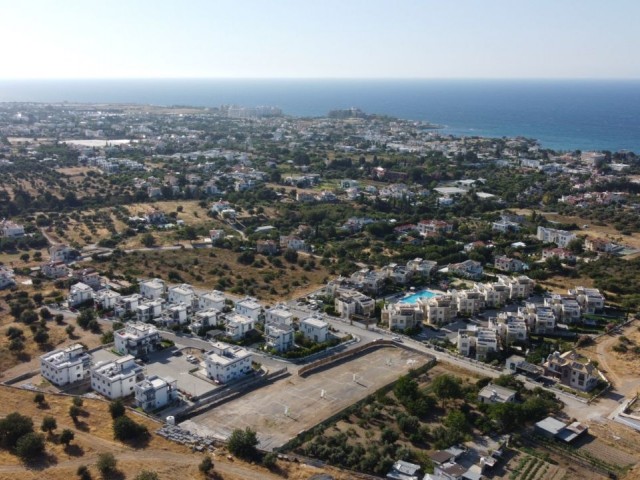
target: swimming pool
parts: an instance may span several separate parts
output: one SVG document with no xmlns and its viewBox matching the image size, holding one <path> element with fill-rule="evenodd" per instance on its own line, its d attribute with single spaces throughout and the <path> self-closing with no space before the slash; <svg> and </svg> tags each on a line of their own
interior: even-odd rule
<svg viewBox="0 0 640 480">
<path fill-rule="evenodd" d="M 435 297 L 439 295 L 439 294 L 429 290 L 422 290 L 412 294 L 401 299 L 398 303 L 416 303 L 420 299 L 427 299 Z"/>
</svg>

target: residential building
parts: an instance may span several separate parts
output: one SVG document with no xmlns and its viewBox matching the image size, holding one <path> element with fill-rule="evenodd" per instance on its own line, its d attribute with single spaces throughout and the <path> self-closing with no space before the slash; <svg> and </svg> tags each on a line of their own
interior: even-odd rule
<svg viewBox="0 0 640 480">
<path fill-rule="evenodd" d="M 155 320 L 161 317 L 163 312 L 164 304 L 164 300 L 161 298 L 157 299 L 151 300 L 143 300 L 139 303 L 135 309 L 136 315 L 138 322 L 150 322 Z"/>
<path fill-rule="evenodd" d="M 557 247 L 555 248 L 547 248 L 542 251 L 542 259 L 545 260 L 552 257 L 558 257 L 561 261 L 565 261 L 573 264 L 576 260 L 576 256 L 569 250 L 565 248 Z"/>
<path fill-rule="evenodd" d="M 599 290 L 595 288 L 588 288 L 581 286 L 579 286 L 574 289 L 568 291 L 569 295 L 574 296 L 580 307 L 582 312 L 588 314 L 592 314 L 601 312 L 604 310 L 605 302 L 605 298 Z"/>
<path fill-rule="evenodd" d="M 373 299 L 355 290 L 345 289 L 338 289 L 335 294 L 334 301 L 334 307 L 337 313 L 343 318 L 350 318 L 354 315 L 357 315 L 365 317 L 370 317 L 374 314 L 375 308 L 375 303 Z"/>
<path fill-rule="evenodd" d="M 532 294 L 536 283 L 528 277 L 523 275 L 515 277 L 509 277 L 505 275 L 498 275 L 498 282 L 509 287 L 509 298 L 512 300 L 529 298 Z"/>
<path fill-rule="evenodd" d="M 198 309 L 208 309 L 213 308 L 222 311 L 225 306 L 226 298 L 222 292 L 215 290 L 198 296 Z"/>
<path fill-rule="evenodd" d="M 114 308 L 114 312 L 116 316 L 121 317 L 127 315 L 132 315 L 137 313 L 137 308 L 139 305 L 142 297 L 138 294 L 132 294 L 127 296 L 122 296 L 117 300 Z"/>
<path fill-rule="evenodd" d="M 515 342 L 525 342 L 528 338 L 528 333 L 527 322 L 523 318 L 514 315 L 510 312 L 500 312 L 496 318 L 489 319 L 488 328 L 495 330 L 500 338 L 503 345 L 509 345 Z"/>
<path fill-rule="evenodd" d="M 483 297 L 485 306 L 488 308 L 499 308 L 508 302 L 511 294 L 509 286 L 503 284 L 498 282 L 492 283 L 476 283 L 474 286 L 474 290 L 478 291 Z"/>
<path fill-rule="evenodd" d="M 395 284 L 404 285 L 408 283 L 411 279 L 414 271 L 408 269 L 404 266 L 392 263 L 383 267 L 380 272 L 382 276 L 391 280 Z"/>
<path fill-rule="evenodd" d="M 498 270 L 509 272 L 522 272 L 526 267 L 525 263 L 517 259 L 511 258 L 504 256 L 497 256 L 494 260 L 494 268 Z"/>
<path fill-rule="evenodd" d="M 453 225 L 448 223 L 444 221 L 436 220 L 421 220 L 417 225 L 417 229 L 419 233 L 423 236 L 434 236 L 442 234 L 451 233 L 453 230 Z"/>
<path fill-rule="evenodd" d="M 291 249 L 297 251 L 307 251 L 308 248 L 304 240 L 296 236 L 280 236 L 280 247 L 284 249 Z"/>
<path fill-rule="evenodd" d="M 188 309 L 191 309 L 193 301 L 195 297 L 195 293 L 192 286 L 188 284 L 182 284 L 168 288 L 168 303 L 175 304 L 182 304 L 186 305 Z"/>
<path fill-rule="evenodd" d="M 247 350 L 237 346 L 234 346 L 220 342 L 212 343 L 212 350 L 206 354 L 205 359 L 206 370 L 209 377 L 217 382 L 226 383 L 234 379 L 252 372 L 252 354 Z"/>
<path fill-rule="evenodd" d="M 570 242 L 576 238 L 576 235 L 568 231 L 555 229 L 538 226 L 537 233 L 537 238 L 544 243 L 554 243 L 558 245 L 558 247 L 566 248 Z"/>
<path fill-rule="evenodd" d="M 283 352 L 292 348 L 294 343 L 294 332 L 291 325 L 280 323 L 268 323 L 265 328 L 265 338 L 267 346 L 276 350 L 279 352 Z"/>
<path fill-rule="evenodd" d="M 78 343 L 69 346 L 63 349 L 54 350 L 45 354 L 40 357 L 40 372 L 43 378 L 58 386 L 62 386 L 83 380 L 90 375 L 91 357 L 85 350 L 83 345 Z"/>
<path fill-rule="evenodd" d="M 430 325 L 440 326 L 451 322 L 456 317 L 457 311 L 456 301 L 451 295 L 447 294 L 427 299 L 420 299 L 416 302 L 424 312 L 424 317 Z"/>
<path fill-rule="evenodd" d="M 524 307 L 519 307 L 517 313 L 519 317 L 526 321 L 529 329 L 532 333 L 537 334 L 553 333 L 556 326 L 556 317 L 552 308 L 543 305 L 527 302 Z"/>
<path fill-rule="evenodd" d="M 580 322 L 582 315 L 580 306 L 577 300 L 572 296 L 566 296 L 558 294 L 554 294 L 550 297 L 546 297 L 544 300 L 544 305 L 552 309 L 557 319 L 563 321 L 561 322 L 571 324 Z"/>
<path fill-rule="evenodd" d="M 166 326 L 171 327 L 175 325 L 183 325 L 187 323 L 187 307 L 183 304 L 172 304 L 167 307 L 162 313 L 159 322 Z"/>
<path fill-rule="evenodd" d="M 249 331 L 254 329 L 256 321 L 249 317 L 237 313 L 233 313 L 226 316 L 226 333 L 232 340 L 241 340 Z"/>
<path fill-rule="evenodd" d="M 94 297 L 94 304 L 96 308 L 102 310 L 109 311 L 114 309 L 121 296 L 120 294 L 112 290 L 104 289 L 99 291 L 95 292 Z"/>
<path fill-rule="evenodd" d="M 515 232 L 519 231 L 521 227 L 518 223 L 506 220 L 500 220 L 492 223 L 492 230 L 497 231 L 502 233 Z"/>
<path fill-rule="evenodd" d="M 151 411 L 162 408 L 174 402 L 178 397 L 177 380 L 170 378 L 162 378 L 156 375 L 152 375 L 135 384 L 134 389 L 136 404 L 145 411 Z"/>
<path fill-rule="evenodd" d="M 380 273 L 374 271 L 367 268 L 365 268 L 353 273 L 350 277 L 351 281 L 355 284 L 358 289 L 371 294 L 379 294 L 383 287 L 386 277 Z"/>
<path fill-rule="evenodd" d="M 25 231 L 23 226 L 9 220 L 2 220 L 0 223 L 0 237 L 11 238 L 17 238 L 21 237 L 25 235 Z"/>
<path fill-rule="evenodd" d="M 461 315 L 471 316 L 477 313 L 485 307 L 484 296 L 480 292 L 473 290 L 453 290 L 448 292 L 456 304 L 457 313 Z"/>
<path fill-rule="evenodd" d="M 190 328 L 193 333 L 198 333 L 201 328 L 207 328 L 219 326 L 222 322 L 223 317 L 222 313 L 218 310 L 214 308 L 200 310 L 194 314 L 191 320 Z"/>
<path fill-rule="evenodd" d="M 161 298 L 164 294 L 166 290 L 166 285 L 164 281 L 158 278 L 153 279 L 141 282 L 139 288 L 141 296 L 147 299 L 156 300 Z"/>
<path fill-rule="evenodd" d="M 276 324 L 293 325 L 293 315 L 288 309 L 285 305 L 277 305 L 265 311 L 265 324 Z"/>
<path fill-rule="evenodd" d="M 211 229 L 209 233 L 212 243 L 215 243 L 220 241 L 224 239 L 225 235 L 225 231 L 221 229 Z"/>
<path fill-rule="evenodd" d="M 587 237 L 584 242 L 584 246 L 585 250 L 593 252 L 597 252 L 610 253 L 614 251 L 618 246 L 614 243 L 601 238 L 597 238 Z"/>
<path fill-rule="evenodd" d="M 482 277 L 483 273 L 483 268 L 480 262 L 472 260 L 466 260 L 466 261 L 459 263 L 449 265 L 448 268 L 449 273 L 460 276 L 466 278 L 474 279 L 478 279 Z"/>
<path fill-rule="evenodd" d="M 51 279 L 61 278 L 70 276 L 71 270 L 64 262 L 59 261 L 55 262 L 50 262 L 46 263 L 41 266 L 41 270 L 44 276 Z"/>
<path fill-rule="evenodd" d="M 67 263 L 72 261 L 76 259 L 79 255 L 78 251 L 72 248 L 67 245 L 61 244 L 49 246 L 50 262 L 63 262 Z"/>
<path fill-rule="evenodd" d="M 501 403 L 511 403 L 515 402 L 517 393 L 515 390 L 490 383 L 480 390 L 478 397 L 480 403 L 490 404 Z"/>
<path fill-rule="evenodd" d="M 421 467 L 418 465 L 402 460 L 397 460 L 393 465 L 390 471 L 386 474 L 386 479 L 391 480 L 419 480 Z"/>
<path fill-rule="evenodd" d="M 4 266 L 0 266 L 0 289 L 2 289 L 15 285 L 15 282 L 13 269 Z"/>
<path fill-rule="evenodd" d="M 257 322 L 261 320 L 262 306 L 255 298 L 246 297 L 242 300 L 236 302 L 235 307 L 235 311 L 241 315 L 248 317 L 254 321 Z"/>
<path fill-rule="evenodd" d="M 131 355 L 126 355 L 116 360 L 105 363 L 100 362 L 91 368 L 91 386 L 93 390 L 105 396 L 110 399 L 115 399 L 125 397 L 134 393 L 135 384 L 144 378 L 143 369 L 135 363 L 135 358 Z"/>
<path fill-rule="evenodd" d="M 278 253 L 279 248 L 277 243 L 273 240 L 258 240 L 256 243 L 256 252 L 265 255 L 274 255 Z"/>
<path fill-rule="evenodd" d="M 479 327 L 472 325 L 465 329 L 459 329 L 457 339 L 457 348 L 459 353 L 464 356 L 474 358 L 480 361 L 486 360 L 488 354 L 498 351 L 498 337 L 496 331 L 492 329 Z"/>
<path fill-rule="evenodd" d="M 328 323 L 318 318 L 312 317 L 307 317 L 300 322 L 300 330 L 304 336 L 317 343 L 322 343 L 327 341 L 328 333 Z"/>
<path fill-rule="evenodd" d="M 426 278 L 430 276 L 432 272 L 437 266 L 437 262 L 434 261 L 424 260 L 421 258 L 415 258 L 415 259 L 408 261 L 406 266 L 408 271 L 409 271 L 416 275 Z"/>
<path fill-rule="evenodd" d="M 581 391 L 590 391 L 597 385 L 600 380 L 605 380 L 594 364 L 590 360 L 573 350 L 561 354 L 557 351 L 549 355 L 543 365 L 545 371 L 545 375 L 556 378 L 562 384 Z"/>
<path fill-rule="evenodd" d="M 413 328 L 422 324 L 423 318 L 424 317 L 423 310 L 415 304 L 396 303 L 394 304 L 387 304 L 382 308 L 381 317 L 382 322 L 386 322 L 389 326 L 389 330 L 403 330 Z"/>
<path fill-rule="evenodd" d="M 102 279 L 98 273 L 95 269 L 91 268 L 84 269 L 73 271 L 73 277 L 78 281 L 90 286 L 94 290 L 99 290 L 102 286 Z"/>
<path fill-rule="evenodd" d="M 73 307 L 83 304 L 92 300 L 93 298 L 93 289 L 89 286 L 81 282 L 75 284 L 70 287 L 70 292 L 68 296 L 68 306 Z"/>
<path fill-rule="evenodd" d="M 142 356 L 155 350 L 159 347 L 161 340 L 160 335 L 155 326 L 149 324 L 139 323 L 128 323 L 125 327 L 114 332 L 114 347 L 117 352 L 124 355 Z"/>
</svg>

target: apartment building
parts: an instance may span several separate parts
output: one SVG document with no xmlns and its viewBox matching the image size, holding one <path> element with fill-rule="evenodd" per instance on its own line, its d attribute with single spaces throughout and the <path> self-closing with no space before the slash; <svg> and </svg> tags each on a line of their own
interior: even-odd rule
<svg viewBox="0 0 640 480">
<path fill-rule="evenodd" d="M 90 375 L 91 357 L 85 350 L 81 344 L 73 344 L 63 349 L 59 349 L 52 351 L 40 356 L 40 371 L 43 378 L 58 386 L 62 386 L 82 380 Z"/>
<path fill-rule="evenodd" d="M 225 295 L 221 292 L 214 289 L 213 291 L 202 294 L 198 296 L 198 309 L 208 309 L 213 308 L 222 311 L 225 306 L 226 299 Z"/>
<path fill-rule="evenodd" d="M 537 233 L 537 239 L 545 243 L 555 243 L 559 247 L 566 248 L 570 242 L 576 238 L 576 235 L 568 231 L 538 226 Z"/>
<path fill-rule="evenodd" d="M 221 383 L 225 383 L 251 372 L 252 354 L 247 350 L 240 347 L 227 344 L 220 342 L 212 343 L 212 350 L 205 355 L 205 362 L 207 374 L 211 379 Z"/>
<path fill-rule="evenodd" d="M 237 313 L 233 313 L 225 316 L 226 322 L 226 335 L 233 340 L 240 340 L 251 330 L 255 328 L 256 321 L 249 317 Z"/>
<path fill-rule="evenodd" d="M 136 383 L 143 380 L 144 376 L 142 367 L 135 363 L 135 358 L 131 355 L 127 355 L 114 361 L 105 363 L 100 362 L 91 369 L 91 385 L 92 389 L 110 399 L 115 399 L 125 397 L 134 393 L 134 388 Z"/>
<path fill-rule="evenodd" d="M 498 351 L 498 336 L 495 330 L 487 328 L 479 328 L 474 325 L 458 331 L 457 342 L 457 348 L 459 353 L 464 356 L 474 358 L 479 361 L 484 361 L 490 353 Z"/>
<path fill-rule="evenodd" d="M 168 292 L 168 303 L 175 304 L 184 304 L 189 309 L 191 309 L 193 301 L 195 297 L 195 293 L 192 286 L 188 284 L 182 284 L 175 286 L 169 287 Z"/>
<path fill-rule="evenodd" d="M 277 305 L 265 311 L 265 324 L 276 324 L 293 325 L 293 315 L 288 309 L 285 305 Z"/>
<path fill-rule="evenodd" d="M 387 304 L 382 308 L 381 317 L 382 322 L 386 322 L 389 326 L 389 330 L 403 330 L 415 327 L 421 325 L 424 317 L 423 310 L 418 306 L 414 304 L 394 303 L 396 304 Z"/>
<path fill-rule="evenodd" d="M 374 314 L 375 308 L 375 303 L 373 299 L 355 290 L 345 289 L 338 289 L 335 294 L 334 301 L 334 307 L 337 313 L 343 318 L 349 318 L 354 315 L 358 315 L 366 317 L 370 317 Z"/>
<path fill-rule="evenodd" d="M 440 326 L 451 322 L 457 316 L 457 307 L 455 299 L 449 294 L 426 299 L 418 299 L 417 304 L 424 311 L 424 317 L 430 325 Z"/>
<path fill-rule="evenodd" d="M 146 299 L 155 300 L 162 298 L 165 293 L 166 289 L 166 285 L 164 281 L 158 278 L 154 278 L 140 283 L 139 289 L 140 295 Z"/>
<path fill-rule="evenodd" d="M 123 328 L 114 332 L 114 347 L 116 351 L 123 355 L 142 356 L 156 350 L 159 346 L 161 341 L 161 337 L 155 326 L 149 324 L 139 323 L 129 323 Z"/>
<path fill-rule="evenodd" d="M 89 286 L 81 282 L 75 284 L 70 287 L 70 291 L 68 297 L 68 304 L 71 308 L 85 303 L 93 299 L 93 289 Z"/>
<path fill-rule="evenodd" d="M 178 397 L 177 380 L 170 378 L 164 378 L 154 375 L 142 380 L 134 385 L 134 392 L 136 405 L 146 411 L 151 411 L 162 408 L 174 402 Z"/>
<path fill-rule="evenodd" d="M 256 322 L 260 321 L 261 317 L 262 310 L 262 306 L 255 298 L 247 297 L 235 303 L 235 311 L 239 314 L 249 318 Z"/>
<path fill-rule="evenodd" d="M 292 348 L 294 344 L 294 332 L 293 328 L 289 323 L 289 325 L 281 323 L 268 323 L 265 328 L 265 338 L 267 346 L 276 350 L 279 352 L 283 352 Z"/>
<path fill-rule="evenodd" d="M 327 341 L 328 335 L 328 323 L 318 318 L 312 317 L 307 317 L 300 322 L 300 330 L 304 335 L 306 337 L 315 342 L 320 343 Z"/>
</svg>

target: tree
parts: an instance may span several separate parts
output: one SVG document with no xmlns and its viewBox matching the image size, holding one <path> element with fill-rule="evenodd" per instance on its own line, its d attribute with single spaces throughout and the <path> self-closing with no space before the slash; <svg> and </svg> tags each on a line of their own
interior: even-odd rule
<svg viewBox="0 0 640 480">
<path fill-rule="evenodd" d="M 449 374 L 444 374 L 435 378 L 432 383 L 431 386 L 436 396 L 441 399 L 442 408 L 444 408 L 446 399 L 459 398 L 462 392 L 459 379 Z"/>
<path fill-rule="evenodd" d="M 150 248 L 154 246 L 156 242 L 155 238 L 151 233 L 147 233 L 142 236 L 141 241 L 144 246 L 148 248 Z"/>
<path fill-rule="evenodd" d="M 124 415 L 123 415 L 116 418 L 113 423 L 114 437 L 118 440 L 123 441 L 127 441 L 145 439 L 149 436 L 149 433 L 147 427 L 134 421 L 130 418 Z"/>
<path fill-rule="evenodd" d="M 76 320 L 78 325 L 85 330 L 88 329 L 91 321 L 95 320 L 95 314 L 93 309 L 86 309 L 82 310 Z"/>
<path fill-rule="evenodd" d="M 42 406 L 43 405 L 45 401 L 45 397 L 43 393 L 39 392 L 35 394 L 33 399 L 34 403 L 38 404 L 38 406 Z"/>
<path fill-rule="evenodd" d="M 15 412 L 8 415 L 0 421 L 0 445 L 5 448 L 10 449 L 15 448 L 19 439 L 25 435 L 33 432 L 33 421 L 28 417 Z"/>
<path fill-rule="evenodd" d="M 80 465 L 77 470 L 76 473 L 79 477 L 82 480 L 91 480 L 91 475 L 86 465 Z"/>
<path fill-rule="evenodd" d="M 111 415 L 114 420 L 124 415 L 126 411 L 125 406 L 121 399 L 117 399 L 109 403 L 109 410 Z"/>
<path fill-rule="evenodd" d="M 40 313 L 40 317 L 44 320 L 48 320 L 52 318 L 52 315 L 49 309 L 45 307 L 42 307 L 39 312 Z"/>
<path fill-rule="evenodd" d="M 31 432 L 24 435 L 19 438 L 16 445 L 16 453 L 21 459 L 25 461 L 34 459 L 41 455 L 44 452 L 45 442 L 43 435 Z"/>
<path fill-rule="evenodd" d="M 39 344 L 39 345 L 43 345 L 47 343 L 49 340 L 49 335 L 45 330 L 39 329 L 35 334 L 33 338 L 35 342 Z"/>
<path fill-rule="evenodd" d="M 76 328 L 72 325 L 68 325 L 65 330 L 65 331 L 69 337 L 73 337 L 75 329 Z"/>
<path fill-rule="evenodd" d="M 241 458 L 248 459 L 254 458 L 257 452 L 256 447 L 258 443 L 256 432 L 248 427 L 244 430 L 240 429 L 235 429 L 229 438 L 228 444 L 228 448 L 231 453 Z"/>
<path fill-rule="evenodd" d="M 269 452 L 263 457 L 262 464 L 265 467 L 271 470 L 275 468 L 277 465 L 277 456 L 274 452 Z"/>
<path fill-rule="evenodd" d="M 158 474 L 154 471 L 146 470 L 141 470 L 134 478 L 134 480 L 159 480 L 159 478 Z"/>
<path fill-rule="evenodd" d="M 70 443 L 75 437 L 74 432 L 69 429 L 63 429 L 60 435 L 60 442 L 66 446 L 64 447 L 68 447 Z"/>
<path fill-rule="evenodd" d="M 298 258 L 298 254 L 296 250 L 289 248 L 287 249 L 286 249 L 283 255 L 284 259 L 288 261 L 290 263 L 296 263 Z"/>
<path fill-rule="evenodd" d="M 81 397 L 75 396 L 72 401 L 73 405 L 77 406 L 78 407 L 82 407 L 83 405 L 83 400 Z"/>
<path fill-rule="evenodd" d="M 55 322 L 59 325 L 63 323 L 64 321 L 64 315 L 62 314 L 56 314 L 54 318 Z"/>
<path fill-rule="evenodd" d="M 77 406 L 72 404 L 69 408 L 69 414 L 73 421 L 76 422 L 78 418 L 78 417 L 81 413 L 81 409 Z"/>
<path fill-rule="evenodd" d="M 199 471 L 205 475 L 206 475 L 214 468 L 214 464 L 212 460 L 210 455 L 206 455 L 203 459 L 199 465 Z"/>
<path fill-rule="evenodd" d="M 117 462 L 116 458 L 113 454 L 109 452 L 105 452 L 98 455 L 98 459 L 96 465 L 99 472 L 104 476 L 108 475 L 112 473 L 116 470 Z"/>
<path fill-rule="evenodd" d="M 47 432 L 50 434 L 57 428 L 57 423 L 55 418 L 51 416 L 45 416 L 42 421 L 41 428 L 42 431 Z"/>
<path fill-rule="evenodd" d="M 26 325 L 29 325 L 38 321 L 38 315 L 35 311 L 28 309 L 23 311 L 20 315 L 20 321 Z"/>
</svg>

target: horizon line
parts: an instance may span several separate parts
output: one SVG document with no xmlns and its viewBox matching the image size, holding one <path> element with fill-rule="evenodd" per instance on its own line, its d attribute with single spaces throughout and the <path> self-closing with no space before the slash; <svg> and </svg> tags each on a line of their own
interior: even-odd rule
<svg viewBox="0 0 640 480">
<path fill-rule="evenodd" d="M 188 76 L 158 76 L 142 77 L 135 76 L 131 77 L 16 77 L 0 78 L 0 82 L 41 81 L 154 81 L 196 80 L 205 81 L 640 81 L 640 77 L 410 77 L 311 77 L 240 77 Z"/>
</svg>

